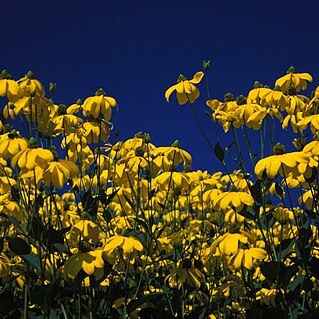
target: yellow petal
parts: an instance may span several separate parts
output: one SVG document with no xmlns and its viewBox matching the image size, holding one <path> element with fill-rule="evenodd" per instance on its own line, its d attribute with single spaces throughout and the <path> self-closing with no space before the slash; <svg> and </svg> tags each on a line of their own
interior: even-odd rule
<svg viewBox="0 0 319 319">
<path fill-rule="evenodd" d="M 167 101 L 168 103 L 169 101 L 170 96 L 175 89 L 176 85 L 174 85 L 172 86 L 168 89 L 166 90 L 165 94 L 165 98 Z"/>
<path fill-rule="evenodd" d="M 194 84 L 198 84 L 202 79 L 204 75 L 204 73 L 200 71 L 201 72 L 197 72 L 194 76 L 192 80 L 189 81 Z"/>
</svg>

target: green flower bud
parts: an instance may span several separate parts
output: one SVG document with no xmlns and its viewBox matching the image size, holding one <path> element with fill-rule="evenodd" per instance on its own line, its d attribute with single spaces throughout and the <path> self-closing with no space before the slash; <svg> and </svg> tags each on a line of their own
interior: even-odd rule
<svg viewBox="0 0 319 319">
<path fill-rule="evenodd" d="M 203 67 L 204 71 L 208 71 L 209 70 L 211 65 L 211 61 L 209 59 L 208 61 L 204 60 L 203 63 Z"/>
<path fill-rule="evenodd" d="M 4 133 L 8 133 L 12 131 L 13 129 L 12 125 L 8 124 L 5 124 L 4 127 Z"/>
<path fill-rule="evenodd" d="M 263 86 L 263 84 L 258 81 L 255 81 L 253 86 L 254 88 L 255 89 L 264 87 Z"/>
<path fill-rule="evenodd" d="M 52 83 L 52 81 L 49 85 L 49 91 L 50 93 L 54 93 L 56 90 L 56 83 Z"/>
<path fill-rule="evenodd" d="M 140 132 L 137 133 L 133 136 L 136 138 L 143 138 L 144 137 L 144 133 L 140 131 Z"/>
<path fill-rule="evenodd" d="M 277 143 L 273 146 L 273 154 L 276 155 L 281 155 L 285 153 L 286 152 L 285 147 L 284 145 L 279 142 Z"/>
<path fill-rule="evenodd" d="M 247 98 L 245 96 L 241 95 L 239 95 L 236 99 L 237 106 L 238 105 L 242 105 L 247 104 Z"/>
<path fill-rule="evenodd" d="M 33 137 L 31 137 L 28 142 L 28 148 L 37 148 L 38 146 L 36 139 Z"/>
<path fill-rule="evenodd" d="M 76 104 L 81 105 L 83 104 L 82 100 L 80 99 L 79 98 L 76 102 Z"/>
<path fill-rule="evenodd" d="M 0 79 L 11 79 L 11 77 L 9 73 L 5 70 L 2 70 L 2 71 L 0 75 Z"/>
<path fill-rule="evenodd" d="M 293 66 L 289 66 L 291 67 L 287 70 L 287 74 L 291 73 L 292 74 L 296 72 L 295 69 L 295 67 Z"/>
<path fill-rule="evenodd" d="M 224 101 L 227 102 L 235 101 L 235 98 L 233 94 L 231 93 L 226 93 L 224 96 Z"/>
<path fill-rule="evenodd" d="M 105 95 L 105 91 L 101 88 L 100 88 L 95 92 L 95 96 L 98 96 Z"/>
<path fill-rule="evenodd" d="M 62 104 L 60 104 L 58 108 L 58 115 L 65 115 L 66 113 L 66 108 L 67 110 L 66 105 Z"/>
<path fill-rule="evenodd" d="M 188 79 L 184 76 L 185 75 L 180 74 L 177 80 L 177 83 L 183 82 L 184 81 Z"/>
<path fill-rule="evenodd" d="M 35 77 L 32 71 L 28 71 L 25 75 L 26 78 L 31 79 L 35 79 Z"/>
<path fill-rule="evenodd" d="M 179 140 L 175 140 L 171 146 L 174 147 L 181 148 Z"/>
<path fill-rule="evenodd" d="M 8 137 L 13 139 L 14 138 L 20 137 L 18 133 L 15 129 L 12 129 L 9 134 Z"/>
</svg>

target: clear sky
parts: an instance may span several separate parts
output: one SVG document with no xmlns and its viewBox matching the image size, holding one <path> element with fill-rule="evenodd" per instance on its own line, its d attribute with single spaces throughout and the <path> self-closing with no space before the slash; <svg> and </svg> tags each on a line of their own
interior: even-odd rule
<svg viewBox="0 0 319 319">
<path fill-rule="evenodd" d="M 209 75 L 210 97 L 221 99 L 229 91 L 236 95 L 247 94 L 255 80 L 273 86 L 275 79 L 283 75 L 292 64 L 298 72 L 308 72 L 315 78 L 311 88 L 315 88 L 319 81 L 318 36 L 319 32 L 318 15 L 319 4 L 317 0 L 303 1 L 269 1 L 160 0 L 105 0 L 29 1 L 15 0 L 1 4 L 1 34 L 0 69 L 6 69 L 16 80 L 31 69 L 47 88 L 50 82 L 57 82 L 57 90 L 54 100 L 57 104 L 63 103 L 68 105 L 93 94 L 100 87 L 117 100 L 120 110 L 113 115 L 114 131 L 120 131 L 120 139 L 125 140 L 139 131 L 149 133 L 154 144 L 158 146 L 170 145 L 175 139 L 179 140 L 182 147 L 193 155 L 193 168 L 214 171 L 220 168 L 195 123 L 188 105 L 179 106 L 173 95 L 169 104 L 164 99 L 164 91 L 175 82 L 180 72 L 189 78 L 202 68 L 202 60 L 211 60 L 212 66 Z M 217 143 L 209 118 L 205 115 L 207 95 L 204 82 L 200 86 L 201 96 L 194 105 L 197 114 L 212 143 Z M 232 138 L 226 135 L 225 144 Z"/>
</svg>

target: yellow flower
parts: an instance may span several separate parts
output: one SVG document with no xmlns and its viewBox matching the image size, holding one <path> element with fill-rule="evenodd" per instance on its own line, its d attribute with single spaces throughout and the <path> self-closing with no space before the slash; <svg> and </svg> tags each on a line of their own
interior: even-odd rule
<svg viewBox="0 0 319 319">
<path fill-rule="evenodd" d="M 176 84 L 170 87 L 165 93 L 165 97 L 168 103 L 169 101 L 170 96 L 176 89 L 177 99 L 179 104 L 182 105 L 189 101 L 190 103 L 194 103 L 194 102 L 199 96 L 199 91 L 195 84 L 199 84 L 202 79 L 205 73 L 201 72 L 197 72 L 194 76 L 192 80 L 188 80 L 182 75 L 180 75 L 178 79 Z"/>
<path fill-rule="evenodd" d="M 129 255 L 135 251 L 142 251 L 143 249 L 143 245 L 135 238 L 131 236 L 127 237 L 119 235 L 115 235 L 108 239 L 105 243 L 104 248 L 103 246 L 103 251 L 108 255 L 114 251 L 115 249 L 120 248 L 122 249 L 125 255 Z"/>
<path fill-rule="evenodd" d="M 277 108 L 283 111 L 288 104 L 288 99 L 282 92 L 277 90 L 273 90 L 269 88 L 255 88 L 249 92 L 248 98 L 246 99 L 252 103 L 256 103 L 260 105 L 264 105 L 266 102 L 269 106 Z"/>
<path fill-rule="evenodd" d="M 7 72 L 6 70 L 3 70 L 0 75 L 0 96 L 5 97 L 7 97 L 10 101 L 14 100 L 17 95 L 18 95 L 18 91 L 19 87 L 18 83 L 11 79 L 11 77 Z"/>
<path fill-rule="evenodd" d="M 64 278 L 65 280 L 70 279 L 74 280 L 77 276 L 82 269 L 87 275 L 92 276 L 94 275 L 96 280 L 98 280 L 102 278 L 104 274 L 104 261 L 102 257 L 103 250 L 98 249 L 94 251 L 76 253 L 78 254 L 73 255 L 65 262 L 63 272 Z"/>
<path fill-rule="evenodd" d="M 72 114 L 66 114 L 66 106 L 62 104 L 58 106 L 58 107 L 56 116 L 53 117 L 49 119 L 47 126 L 48 126 L 48 132 L 51 134 L 55 134 L 57 135 L 62 133 L 63 131 L 66 134 L 72 133 L 71 132 L 72 127 L 76 127 L 80 125 L 83 121 L 81 118 L 76 116 Z"/>
<path fill-rule="evenodd" d="M 242 192 L 238 191 L 240 192 L 224 192 L 216 196 L 217 197 L 213 199 L 213 205 L 217 208 L 223 209 L 224 210 L 228 208 L 232 208 L 236 211 L 240 211 L 243 209 L 244 205 L 251 206 L 254 204 L 254 200 L 252 196 L 246 192 Z"/>
<path fill-rule="evenodd" d="M 232 269 L 237 270 L 242 268 L 243 267 L 249 270 L 250 270 L 256 266 L 256 264 L 255 259 L 259 260 L 263 260 L 267 257 L 267 253 L 264 249 L 260 248 L 255 248 L 254 247 L 247 249 L 243 249 L 241 248 L 229 259 L 228 264 Z"/>
<path fill-rule="evenodd" d="M 94 222 L 87 220 L 80 220 L 74 225 L 70 231 L 69 235 L 70 239 L 73 244 L 78 244 L 80 240 L 84 240 L 90 243 L 95 244 L 99 241 L 100 231 L 98 227 Z"/>
<path fill-rule="evenodd" d="M 277 107 L 270 107 L 266 105 L 266 107 L 261 106 L 257 106 L 253 113 L 251 114 L 247 120 L 247 126 L 251 128 L 251 127 L 255 130 L 259 130 L 263 122 L 264 118 L 268 115 L 269 115 L 273 118 L 274 115 L 279 121 L 282 121 L 282 115 Z"/>
<path fill-rule="evenodd" d="M 103 114 L 105 120 L 108 121 L 111 119 L 112 109 L 113 108 L 117 106 L 116 100 L 113 98 L 105 95 L 104 91 L 100 89 L 96 92 L 96 96 L 90 97 L 87 98 L 84 102 L 82 107 L 83 109 L 83 115 L 86 116 L 92 115 L 94 118 L 98 118 Z"/>
<path fill-rule="evenodd" d="M 190 154 L 186 151 L 182 149 L 181 148 L 177 139 L 172 145 L 173 146 L 163 147 L 159 147 L 155 148 L 152 152 L 152 155 L 157 156 L 162 156 L 162 155 L 166 156 L 168 160 L 172 163 L 173 167 L 176 167 L 179 163 L 183 163 L 185 165 L 184 166 L 191 163 L 192 162 L 192 158 Z"/>
<path fill-rule="evenodd" d="M 107 125 L 105 121 L 99 121 L 101 122 L 93 121 L 89 121 L 84 123 L 83 123 L 82 127 L 83 131 L 83 136 L 87 139 L 88 143 L 97 143 L 100 141 L 106 142 L 107 141 L 109 137 L 109 133 L 110 129 Z"/>
<path fill-rule="evenodd" d="M 28 148 L 24 149 L 17 153 L 12 159 L 11 165 L 14 167 L 17 165 L 20 169 L 26 168 L 27 169 L 33 169 L 37 165 L 44 169 L 47 167 L 50 162 L 54 160 L 54 158 L 53 154 L 50 150 L 36 147 L 33 147 L 30 142 L 32 140 L 33 142 L 33 138 L 29 142 Z"/>
<path fill-rule="evenodd" d="M 286 93 L 291 85 L 298 91 L 306 89 L 307 85 L 307 81 L 312 82 L 312 77 L 310 74 L 306 73 L 295 73 L 295 71 L 294 67 L 290 67 L 286 75 L 280 78 L 275 82 L 275 86 L 276 86 L 280 87 L 281 91 L 285 93 Z"/>
<path fill-rule="evenodd" d="M 26 76 L 18 80 L 20 94 L 23 96 L 27 95 L 28 96 L 33 96 L 37 95 L 44 96 L 44 88 L 42 84 L 36 79 L 35 78 L 34 74 L 30 71 L 25 75 Z"/>
<path fill-rule="evenodd" d="M 318 130 L 319 132 L 319 115 L 317 114 L 314 115 L 308 116 L 304 118 L 303 118 L 297 122 L 297 126 L 301 128 L 299 129 L 302 131 L 305 129 L 310 122 L 311 132 L 315 135 Z"/>
<path fill-rule="evenodd" d="M 233 255 L 238 252 L 239 248 L 239 243 L 246 244 L 248 244 L 248 237 L 240 233 L 230 233 L 228 232 L 214 241 L 210 249 L 213 254 L 215 253 L 217 248 L 220 253 L 227 256 Z"/>
<path fill-rule="evenodd" d="M 13 158 L 13 156 L 22 150 L 26 150 L 28 143 L 26 139 L 22 138 L 21 137 L 17 131 L 13 130 L 9 133 L 6 133 L 0 136 L 0 155 L 4 158 Z"/>
<path fill-rule="evenodd" d="M 288 172 L 301 163 L 305 164 L 309 162 L 307 155 L 301 152 L 293 152 L 289 153 L 276 155 L 274 155 L 261 159 L 255 166 L 255 174 L 257 175 L 258 179 L 262 179 L 262 176 L 265 170 L 267 176 L 273 179 L 279 174 L 284 177 L 288 175 Z"/>
<path fill-rule="evenodd" d="M 197 290 L 202 286 L 200 285 L 205 284 L 206 280 L 204 275 L 199 269 L 195 267 L 193 262 L 189 259 L 187 258 L 185 259 L 179 263 L 178 267 L 169 275 L 165 278 L 165 282 L 167 282 L 169 286 L 173 288 L 177 287 L 179 288 L 183 285 L 181 284 L 186 284 L 197 289 Z"/>
<path fill-rule="evenodd" d="M 278 290 L 280 289 L 273 288 L 269 289 L 265 288 L 261 288 L 256 294 L 256 300 L 260 300 L 261 304 L 265 304 L 268 306 L 276 307 L 276 296 L 280 294 L 284 295 L 284 290 L 282 289 Z"/>
<path fill-rule="evenodd" d="M 157 176 L 154 180 L 154 185 L 158 185 L 161 189 L 174 188 L 178 187 L 179 188 L 183 188 L 188 186 L 188 177 L 184 173 L 176 172 L 163 172 L 163 173 Z"/>
<path fill-rule="evenodd" d="M 78 168 L 73 162 L 66 160 L 61 160 L 57 161 L 53 161 L 49 163 L 48 167 L 44 170 L 43 174 L 43 178 L 48 188 L 51 184 L 55 186 L 55 187 L 62 188 L 65 183 L 71 178 L 72 178 L 76 177 L 79 172 Z"/>
</svg>

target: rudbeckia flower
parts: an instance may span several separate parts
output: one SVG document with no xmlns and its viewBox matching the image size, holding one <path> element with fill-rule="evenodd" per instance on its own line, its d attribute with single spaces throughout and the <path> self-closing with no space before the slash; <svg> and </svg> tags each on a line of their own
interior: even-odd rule
<svg viewBox="0 0 319 319">
<path fill-rule="evenodd" d="M 248 244 L 248 237 L 240 233 L 230 233 L 228 232 L 223 235 L 214 241 L 210 248 L 211 252 L 211 253 L 215 253 L 217 248 L 219 253 L 223 255 L 229 256 L 237 253 L 239 249 L 239 245 L 240 243 L 249 245 Z"/>
<path fill-rule="evenodd" d="M 105 243 L 103 250 L 106 254 L 107 255 L 111 254 L 115 249 L 120 248 L 122 249 L 125 255 L 128 255 L 134 252 L 143 250 L 143 245 L 135 238 L 131 236 L 132 237 L 127 237 L 119 235 L 115 235 L 108 239 Z"/>
<path fill-rule="evenodd" d="M 18 80 L 20 94 L 23 96 L 27 95 L 28 96 L 33 96 L 37 95 L 44 96 L 44 88 L 42 84 L 35 78 L 34 74 L 30 71 L 25 75 L 26 76 Z"/>
<path fill-rule="evenodd" d="M 9 133 L 6 133 L 0 136 L 0 155 L 4 158 L 11 158 L 16 154 L 22 150 L 26 149 L 28 144 L 27 140 L 21 137 L 17 131 L 13 130 Z"/>
<path fill-rule="evenodd" d="M 232 208 L 236 211 L 241 211 L 244 206 L 245 205 L 250 206 L 254 205 L 254 201 L 253 197 L 249 194 L 245 192 L 241 192 L 240 191 L 236 192 L 224 192 L 218 195 L 217 195 L 215 199 L 213 199 L 213 205 L 217 208 L 224 210 L 228 208 Z"/>
<path fill-rule="evenodd" d="M 275 107 L 283 111 L 288 104 L 288 99 L 282 92 L 277 90 L 273 90 L 269 88 L 255 88 L 249 92 L 247 99 L 250 103 L 256 103 L 260 105 L 264 105 L 266 102 L 270 107 Z"/>
<path fill-rule="evenodd" d="M 71 178 L 75 178 L 79 171 L 77 166 L 72 162 L 67 160 L 60 160 L 58 161 L 54 161 L 50 162 L 48 166 L 44 172 L 43 173 L 43 178 L 45 182 L 46 186 L 54 185 L 55 187 L 62 188 L 65 183 Z"/>
<path fill-rule="evenodd" d="M 184 166 L 191 163 L 192 162 L 192 158 L 190 154 L 186 151 L 182 149 L 181 148 L 178 140 L 177 140 L 171 145 L 173 146 L 163 147 L 159 147 L 155 148 L 152 152 L 152 155 L 156 156 L 163 155 L 167 156 L 168 160 L 172 162 L 172 163 L 175 168 L 178 164 L 183 162 Z"/>
<path fill-rule="evenodd" d="M 199 91 L 195 84 L 199 84 L 202 79 L 205 73 L 201 72 L 197 72 L 191 80 L 187 80 L 183 75 L 180 75 L 177 81 L 177 83 L 166 90 L 165 95 L 167 102 L 169 102 L 170 95 L 176 90 L 177 98 L 179 104 L 182 105 L 189 101 L 190 103 L 194 103 L 194 102 L 199 96 Z"/>
<path fill-rule="evenodd" d="M 292 152 L 290 153 L 274 155 L 262 159 L 256 164 L 255 169 L 255 173 L 259 179 L 263 179 L 262 178 L 264 170 L 269 178 L 273 179 L 279 174 L 282 176 L 288 175 L 289 171 L 301 163 L 308 164 L 309 160 L 306 154 L 302 152 Z"/>
<path fill-rule="evenodd" d="M 173 188 L 178 187 L 182 188 L 187 187 L 189 182 L 188 177 L 184 173 L 176 172 L 163 172 L 163 173 L 157 176 L 154 180 L 154 185 L 159 185 L 157 186 L 161 189 L 166 189 L 170 187 Z"/>
<path fill-rule="evenodd" d="M 11 76 L 7 73 L 6 69 L 5 71 L 4 69 L 0 75 L 0 96 L 5 97 L 7 97 L 10 101 L 14 99 L 18 94 L 18 91 L 19 87 L 18 83 L 11 79 Z"/>
<path fill-rule="evenodd" d="M 254 260 L 263 260 L 267 257 L 267 253 L 264 249 L 260 248 L 254 248 L 244 249 L 240 248 L 228 261 L 228 265 L 235 270 L 241 269 L 243 267 L 249 270 L 251 270 L 256 265 L 256 261 Z"/>
<path fill-rule="evenodd" d="M 63 272 L 65 280 L 70 279 L 74 280 L 82 269 L 87 275 L 92 276 L 94 275 L 96 280 L 98 280 L 102 278 L 104 274 L 104 261 L 102 257 L 103 250 L 99 249 L 94 251 L 82 252 L 72 256 L 65 262 L 64 266 L 64 270 Z"/>
<path fill-rule="evenodd" d="M 77 244 L 80 240 L 84 240 L 90 243 L 95 244 L 99 241 L 100 231 L 98 227 L 94 222 L 87 220 L 80 220 L 74 225 L 70 231 L 69 236 L 71 242 L 75 244 Z"/>
<path fill-rule="evenodd" d="M 275 82 L 275 86 L 276 86 L 280 87 L 281 91 L 285 93 L 288 92 L 289 87 L 292 86 L 297 90 L 295 91 L 300 91 L 301 89 L 305 90 L 307 86 L 307 81 L 312 83 L 312 76 L 308 73 L 295 73 L 295 69 L 292 65 L 288 70 L 286 75 L 280 78 Z"/>
<path fill-rule="evenodd" d="M 20 169 L 26 168 L 27 169 L 33 169 L 37 165 L 44 169 L 47 167 L 50 162 L 54 160 L 54 156 L 52 152 L 48 149 L 38 148 L 34 139 L 35 138 L 31 138 L 28 144 L 28 148 L 22 150 L 17 153 L 12 159 L 11 166 L 14 167 L 17 165 Z"/>
<path fill-rule="evenodd" d="M 99 118 L 103 113 L 104 119 L 105 121 L 109 121 L 111 119 L 112 109 L 113 108 L 117 106 L 116 100 L 114 98 L 107 96 L 105 96 L 105 92 L 101 89 L 99 89 L 96 93 L 96 95 L 92 97 L 88 97 L 84 102 L 82 107 L 83 111 L 83 115 L 86 116 L 92 115 L 95 118 Z"/>
<path fill-rule="evenodd" d="M 205 284 L 206 280 L 204 275 L 198 268 L 194 267 L 193 263 L 190 259 L 186 258 L 181 262 L 180 263 L 178 267 L 169 275 L 165 278 L 165 282 L 167 282 L 169 286 L 175 288 L 176 286 L 179 288 L 183 285 L 181 284 L 186 284 L 197 289 L 197 290 L 202 286 L 200 285 Z"/>
</svg>

